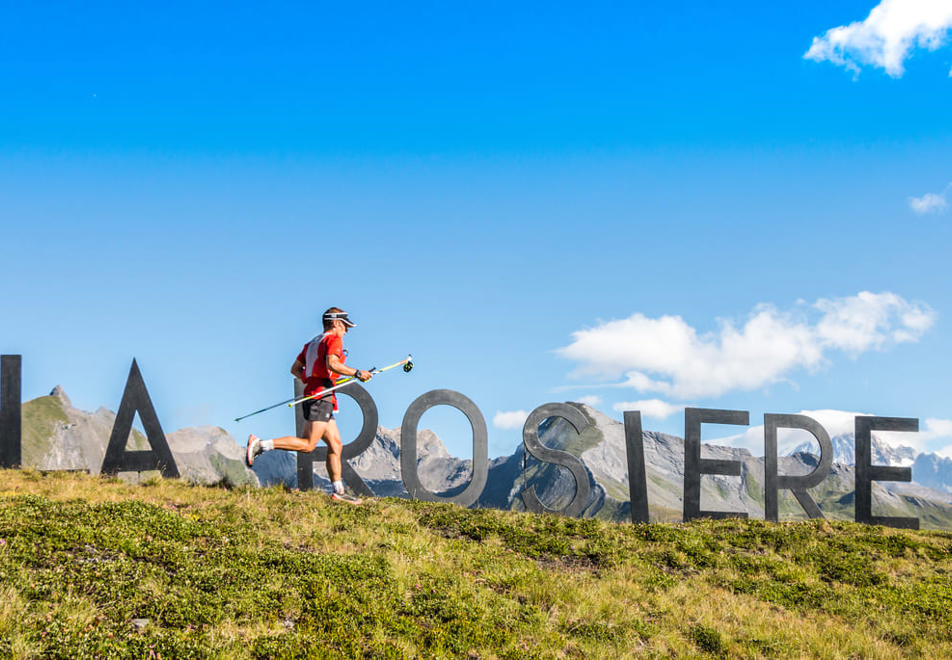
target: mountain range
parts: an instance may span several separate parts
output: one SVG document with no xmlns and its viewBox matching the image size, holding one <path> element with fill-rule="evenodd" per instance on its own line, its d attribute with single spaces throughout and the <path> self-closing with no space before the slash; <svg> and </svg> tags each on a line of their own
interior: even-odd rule
<svg viewBox="0 0 952 660">
<path fill-rule="evenodd" d="M 903 467 L 912 466 L 918 454 L 916 450 L 908 446 L 891 446 L 881 441 L 874 433 L 871 439 L 871 461 L 873 465 L 885 465 Z M 855 439 L 853 434 L 846 433 L 833 436 L 831 440 L 834 452 L 834 462 L 846 465 L 855 465 Z M 803 442 L 792 449 L 788 454 L 792 455 L 798 453 L 814 453 L 818 450 L 818 446 L 810 442 Z"/>
<path fill-rule="evenodd" d="M 116 416 L 114 412 L 102 407 L 92 413 L 75 408 L 62 388 L 57 386 L 49 395 L 28 401 L 22 405 L 22 433 L 21 450 L 23 466 L 44 470 L 76 470 L 99 474 Z M 182 429 L 165 435 L 182 478 L 195 483 L 208 484 L 225 484 L 230 486 L 259 485 L 257 478 L 244 464 L 244 451 L 227 432 L 219 427 L 205 426 Z M 133 428 L 126 446 L 127 450 L 142 450 L 151 448 L 143 432 Z M 125 479 L 135 481 L 141 476 L 136 473 L 119 474 Z"/>
<path fill-rule="evenodd" d="M 23 403 L 23 465 L 44 470 L 78 469 L 98 473 L 116 414 L 102 407 L 92 414 L 74 408 L 59 386 L 46 396 Z M 584 404 L 573 404 L 590 423 L 580 435 L 563 419 L 547 419 L 540 428 L 540 439 L 546 446 L 567 451 L 580 458 L 589 480 L 590 494 L 582 515 L 618 521 L 630 520 L 626 448 L 623 424 Z M 222 428 L 209 426 L 182 429 L 166 436 L 183 479 L 203 484 L 297 486 L 295 454 L 281 451 L 266 452 L 256 460 L 253 472 L 243 465 L 243 448 Z M 912 466 L 914 483 L 873 482 L 873 514 L 920 517 L 922 526 L 952 529 L 952 460 L 904 447 L 891 447 L 872 434 L 873 464 Z M 511 455 L 490 459 L 487 483 L 475 506 L 524 510 L 521 494 L 528 483 L 534 486 L 543 503 L 554 510 L 565 506 L 575 492 L 574 478 L 568 470 L 527 456 L 521 443 Z M 701 509 L 746 512 L 753 518 L 764 517 L 764 460 L 745 449 L 702 444 L 702 457 L 740 461 L 741 477 L 706 475 L 701 479 Z M 643 434 L 650 518 L 655 521 L 680 521 L 683 509 L 684 441 L 676 436 L 646 430 Z M 350 463 L 377 496 L 408 497 L 400 472 L 400 430 L 378 427 L 373 444 Z M 451 456 L 435 433 L 422 428 L 418 435 L 418 472 L 423 486 L 436 493 L 455 493 L 465 488 L 472 472 L 472 460 Z M 852 520 L 854 489 L 853 437 L 848 434 L 833 437 L 834 461 L 829 477 L 809 491 L 826 517 Z M 805 474 L 814 468 L 818 460 L 809 444 L 803 444 L 780 459 L 780 474 Z M 805 514 L 789 492 L 780 491 L 780 519 L 805 518 Z M 135 429 L 129 439 L 128 449 L 148 449 L 147 439 Z M 315 464 L 315 488 L 329 488 L 323 465 Z"/>
<path fill-rule="evenodd" d="M 902 445 L 894 446 L 885 443 L 873 433 L 871 439 L 871 461 L 873 465 L 884 465 L 911 468 L 913 481 L 918 484 L 942 492 L 952 494 L 952 459 L 928 452 L 920 452 L 911 447 Z M 831 438 L 834 451 L 834 463 L 845 465 L 855 465 L 855 440 L 853 434 L 841 434 Z M 789 454 L 817 452 L 809 443 L 802 443 L 793 449 Z"/>
</svg>

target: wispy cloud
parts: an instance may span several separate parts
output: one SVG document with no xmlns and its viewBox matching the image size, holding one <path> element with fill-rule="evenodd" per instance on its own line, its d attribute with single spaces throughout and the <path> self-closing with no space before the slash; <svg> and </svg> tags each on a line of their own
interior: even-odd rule
<svg viewBox="0 0 952 660">
<path fill-rule="evenodd" d="M 905 61 L 917 47 L 933 51 L 944 45 L 952 28 L 952 3 L 947 0 L 882 0 L 870 13 L 866 19 L 827 30 L 822 36 L 814 37 L 811 47 L 805 54 L 804 58 L 819 61 L 828 61 L 858 73 L 862 65 L 869 65 L 883 69 L 891 76 L 897 78 L 903 76 Z"/>
<path fill-rule="evenodd" d="M 770 304 L 759 304 L 740 327 L 731 320 L 720 320 L 718 332 L 702 334 L 678 316 L 646 317 L 637 313 L 626 319 L 615 320 L 573 333 L 573 343 L 556 351 L 559 355 L 577 363 L 573 376 L 624 381 L 614 384 L 644 392 L 655 392 L 682 400 L 718 396 L 734 390 L 751 390 L 783 380 L 793 371 L 799 369 L 814 370 L 828 363 L 830 352 L 839 351 L 852 356 L 898 343 L 917 341 L 934 323 L 935 313 L 927 304 L 908 302 L 896 294 L 861 292 L 855 296 L 818 300 L 812 305 L 800 304 L 791 311 L 782 311 Z"/>
<path fill-rule="evenodd" d="M 952 420 L 947 419 L 929 418 L 924 421 L 920 426 L 920 435 L 926 444 L 934 444 L 939 441 L 946 446 L 936 452 L 948 458 L 952 458 L 952 445 L 946 444 L 952 440 Z"/>
<path fill-rule="evenodd" d="M 496 428 L 508 430 L 518 429 L 522 429 L 529 413 L 523 410 L 515 411 L 497 411 L 493 419 L 493 424 Z"/>
<path fill-rule="evenodd" d="M 930 440 L 941 439 L 944 446 L 936 451 L 937 454 L 946 458 L 952 458 L 952 444 L 948 444 L 952 441 L 952 420 L 944 419 L 927 419 L 925 422 L 925 430 Z"/>
<path fill-rule="evenodd" d="M 918 214 L 939 213 L 948 208 L 948 202 L 947 198 L 952 188 L 952 183 L 951 181 L 941 193 L 927 193 L 919 197 L 910 197 L 908 201 L 911 209 Z"/>
<path fill-rule="evenodd" d="M 654 418 L 662 420 L 671 416 L 684 410 L 685 405 L 678 405 L 669 403 L 657 398 L 627 402 L 620 402 L 613 405 L 613 409 L 617 412 L 632 411 L 640 411 L 644 417 Z"/>
</svg>

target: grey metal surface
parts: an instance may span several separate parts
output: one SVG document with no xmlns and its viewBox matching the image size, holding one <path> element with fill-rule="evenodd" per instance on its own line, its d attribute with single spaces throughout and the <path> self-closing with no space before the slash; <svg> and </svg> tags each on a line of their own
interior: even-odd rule
<svg viewBox="0 0 952 660">
<path fill-rule="evenodd" d="M 376 495 L 347 461 L 357 457 L 369 447 L 375 438 L 378 421 L 378 410 L 374 400 L 370 394 L 356 379 L 337 390 L 335 394 L 339 395 L 343 394 L 353 398 L 360 408 L 363 418 L 361 430 L 356 438 L 342 447 L 341 465 L 342 479 L 354 492 L 362 496 L 371 497 Z M 328 448 L 322 441 L 311 453 L 297 452 L 298 487 L 302 490 L 313 490 L 313 465 L 314 461 L 326 463 Z M 297 436 L 304 437 L 304 422 L 302 406 L 298 405 L 295 409 Z M 303 385 L 295 378 L 295 396 L 299 399 L 298 390 L 303 394 Z"/>
<path fill-rule="evenodd" d="M 721 518 L 735 517 L 748 518 L 747 512 L 725 511 L 705 511 L 700 508 L 701 474 L 736 476 L 741 476 L 741 462 L 733 460 L 702 459 L 700 455 L 701 447 L 701 423 L 711 423 L 737 425 L 749 425 L 749 411 L 693 408 L 685 408 L 684 467 L 684 485 L 683 518 L 685 522 L 698 517 Z"/>
<path fill-rule="evenodd" d="M 588 426 L 588 422 L 583 414 L 576 408 L 564 403 L 548 403 L 538 407 L 530 413 L 523 427 L 523 439 L 526 451 L 530 455 L 542 461 L 558 465 L 569 470 L 575 479 L 576 491 L 571 501 L 560 510 L 551 509 L 543 504 L 537 495 L 534 486 L 528 486 L 521 495 L 527 510 L 536 513 L 555 513 L 571 517 L 578 517 L 584 509 L 590 495 L 590 486 L 588 473 L 579 458 L 567 452 L 546 447 L 539 440 L 538 430 L 542 422 L 551 417 L 564 418 L 579 434 Z"/>
<path fill-rule="evenodd" d="M 22 357 L 18 355 L 3 355 L 0 359 L 0 468 L 17 468 L 21 466 L 22 421 L 21 416 L 21 377 Z"/>
<path fill-rule="evenodd" d="M 817 504 L 805 489 L 813 487 L 822 482 L 829 474 L 833 458 L 833 447 L 828 433 L 817 421 L 808 416 L 795 414 L 772 414 L 768 413 L 764 415 L 765 439 L 765 520 L 778 522 L 778 489 L 790 489 L 810 518 L 824 518 Z M 800 429 L 810 432 L 817 439 L 821 450 L 819 463 L 813 471 L 805 475 L 778 475 L 777 428 Z"/>
<path fill-rule="evenodd" d="M 640 411 L 624 411 L 624 420 L 628 473 L 631 514 L 631 522 L 636 523 L 647 523 L 649 519 L 648 497 L 643 434 Z"/>
<path fill-rule="evenodd" d="M 435 502 L 451 502 L 468 508 L 476 502 L 485 486 L 488 475 L 488 434 L 484 417 L 474 402 L 461 393 L 450 390 L 441 389 L 426 392 L 411 403 L 404 416 L 401 429 L 401 442 L 400 457 L 402 480 L 411 498 Z M 436 494 L 426 489 L 420 481 L 417 469 L 417 436 L 419 420 L 426 411 L 436 405 L 447 405 L 462 411 L 469 421 L 473 432 L 473 448 L 472 475 L 469 485 L 460 493 L 450 496 Z"/>
<path fill-rule="evenodd" d="M 871 464 L 871 430 L 910 432 L 919 432 L 919 422 L 918 418 L 904 418 L 869 416 L 856 416 L 854 420 L 856 473 L 855 482 L 854 517 L 856 522 L 908 529 L 919 529 L 919 519 L 910 517 L 876 516 L 872 515 L 872 481 L 888 481 L 907 482 L 911 481 L 911 467 L 895 467 Z"/>
<path fill-rule="evenodd" d="M 134 358 L 100 471 L 104 474 L 113 474 L 123 471 L 136 471 L 159 470 L 164 477 L 176 479 L 180 476 L 169 446 L 160 424 L 136 361 Z M 150 450 L 127 451 L 126 446 L 137 411 L 151 448 Z"/>
<path fill-rule="evenodd" d="M 297 486 L 299 490 L 311 490 L 314 488 L 313 477 L 313 458 L 302 452 L 296 452 L 297 480 Z M 299 405 L 294 405 L 293 410 L 295 422 L 295 435 L 300 438 L 305 438 L 305 433 L 306 421 L 303 414 L 303 406 Z M 299 378 L 293 378 L 293 392 L 294 400 L 302 399 L 305 385 Z"/>
</svg>

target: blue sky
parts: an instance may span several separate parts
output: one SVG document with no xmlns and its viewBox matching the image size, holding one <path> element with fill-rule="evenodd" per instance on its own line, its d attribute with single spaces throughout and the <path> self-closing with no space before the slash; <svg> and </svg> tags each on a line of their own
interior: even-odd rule
<svg viewBox="0 0 952 660">
<path fill-rule="evenodd" d="M 242 443 L 247 434 L 279 435 L 294 428 L 286 408 L 235 424 L 233 418 L 290 396 L 289 366 L 329 305 L 344 306 L 360 324 L 346 339 L 352 365 L 381 366 L 413 353 L 417 367 L 411 374 L 388 373 L 369 384 L 384 426 L 398 427 L 409 403 L 429 389 L 452 388 L 472 398 L 488 419 L 491 456 L 512 452 L 521 434 L 504 423 L 546 402 L 598 396 L 596 407 L 620 419 L 623 403 L 653 401 L 645 427 L 681 434 L 683 405 L 750 410 L 753 425 L 764 413 L 827 409 L 921 418 L 924 449 L 952 447 L 950 296 L 952 108 L 952 17 L 935 2 L 749 3 L 472 3 L 243 5 L 167 3 L 11 6 L 0 9 L 0 352 L 23 354 L 24 400 L 62 384 L 79 408 L 117 407 L 131 360 L 136 356 L 166 432 L 203 423 L 224 426 Z M 471 451 L 461 415 L 432 412 L 423 417 L 459 456 Z M 688 334 L 673 346 L 653 330 L 666 319 Z M 357 433 L 356 411 L 345 405 L 340 419 L 346 439 Z"/>
</svg>

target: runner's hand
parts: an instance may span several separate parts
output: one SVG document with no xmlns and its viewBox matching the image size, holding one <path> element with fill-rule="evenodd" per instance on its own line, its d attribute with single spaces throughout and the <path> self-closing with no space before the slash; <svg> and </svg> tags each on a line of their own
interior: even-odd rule
<svg viewBox="0 0 952 660">
<path fill-rule="evenodd" d="M 369 371 L 358 370 L 354 377 L 358 379 L 362 382 L 366 382 L 371 379 L 373 374 Z"/>
</svg>

